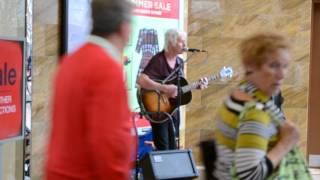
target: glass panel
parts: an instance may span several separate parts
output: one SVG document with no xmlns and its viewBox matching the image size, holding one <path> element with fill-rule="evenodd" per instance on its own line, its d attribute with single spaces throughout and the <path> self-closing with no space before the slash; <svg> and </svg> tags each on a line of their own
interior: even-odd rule
<svg viewBox="0 0 320 180">
<path fill-rule="evenodd" d="M 0 37 L 20 38 L 24 38 L 25 36 L 25 1 L 17 0 L 1 0 L 0 3 Z"/>
</svg>

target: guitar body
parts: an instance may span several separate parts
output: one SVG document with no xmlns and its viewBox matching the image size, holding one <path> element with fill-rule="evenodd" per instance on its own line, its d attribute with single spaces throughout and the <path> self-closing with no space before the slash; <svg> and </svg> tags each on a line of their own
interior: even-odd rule
<svg viewBox="0 0 320 180">
<path fill-rule="evenodd" d="M 145 112 L 148 119 L 153 122 L 160 123 L 166 121 L 170 117 L 168 116 L 173 114 L 177 109 L 177 99 L 175 98 L 169 98 L 161 92 L 153 90 L 140 89 L 140 91 L 138 91 L 138 98 L 139 104 L 143 112 Z M 181 105 L 183 105 L 187 104 L 191 101 L 192 97 L 192 95 L 191 91 L 181 94 Z M 182 87 L 189 84 L 188 83 L 185 78 L 181 78 L 180 83 L 181 87 Z M 167 82 L 166 84 L 173 84 L 177 85 L 177 79 L 173 79 L 173 80 Z"/>
<path fill-rule="evenodd" d="M 137 97 L 141 110 L 145 115 L 148 120 L 155 123 L 161 123 L 171 118 L 172 115 L 176 112 L 177 108 L 177 99 L 173 98 L 168 98 L 162 93 L 158 91 L 152 90 L 141 89 L 137 91 Z M 181 98 L 180 101 L 180 105 L 184 105 L 189 103 L 192 99 L 192 95 L 191 91 L 199 86 L 199 82 L 195 82 L 188 85 L 187 80 L 181 77 L 180 80 L 181 93 L 179 93 Z M 224 78 L 231 78 L 233 74 L 233 69 L 230 67 L 223 67 L 220 71 L 218 75 L 214 75 L 207 77 L 208 83 L 213 80 Z M 177 78 L 169 80 L 164 84 L 173 84 L 177 85 Z M 161 83 L 163 81 L 157 81 Z"/>
</svg>

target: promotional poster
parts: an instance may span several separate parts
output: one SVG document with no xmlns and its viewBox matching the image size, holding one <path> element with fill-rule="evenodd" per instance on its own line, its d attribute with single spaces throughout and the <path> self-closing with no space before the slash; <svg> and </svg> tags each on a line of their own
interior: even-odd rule
<svg viewBox="0 0 320 180">
<path fill-rule="evenodd" d="M 164 39 L 164 35 L 167 30 L 172 28 L 177 29 L 183 30 L 184 26 L 184 17 L 183 13 L 184 9 L 184 0 L 132 0 L 135 6 L 134 12 L 132 36 L 124 54 L 124 63 L 126 71 L 127 77 L 127 83 L 129 94 L 130 106 L 133 111 L 140 111 L 136 96 L 137 88 L 136 80 L 145 67 L 148 63 L 152 56 L 159 52 L 163 50 Z"/>
<path fill-rule="evenodd" d="M 24 55 L 23 46 L 23 41 L 0 40 L 0 141 L 1 141 L 23 135 L 22 134 L 23 118 L 22 114 L 23 110 L 22 107 L 23 97 L 22 93 L 23 85 L 23 59 Z"/>
</svg>

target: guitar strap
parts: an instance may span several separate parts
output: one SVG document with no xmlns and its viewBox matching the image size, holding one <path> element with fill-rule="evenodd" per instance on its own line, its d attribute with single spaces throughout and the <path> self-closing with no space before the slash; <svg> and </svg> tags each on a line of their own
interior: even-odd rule
<svg viewBox="0 0 320 180">
<path fill-rule="evenodd" d="M 172 79 L 174 78 L 172 77 L 176 78 L 177 71 L 179 71 L 179 75 L 182 77 L 184 77 L 184 70 L 183 72 L 184 66 L 183 67 L 184 62 L 183 59 L 177 56 L 176 61 L 177 65 L 173 71 L 160 83 L 164 84 L 168 81 Z"/>
</svg>

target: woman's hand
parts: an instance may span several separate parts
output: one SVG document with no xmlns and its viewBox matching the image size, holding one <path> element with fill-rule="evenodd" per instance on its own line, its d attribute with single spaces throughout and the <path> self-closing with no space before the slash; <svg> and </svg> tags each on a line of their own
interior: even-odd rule
<svg viewBox="0 0 320 180">
<path fill-rule="evenodd" d="M 293 149 L 298 142 L 299 140 L 300 134 L 297 127 L 291 122 L 289 122 L 288 120 L 281 125 L 280 124 L 279 130 L 279 134 L 280 136 L 278 141 L 276 145 L 268 152 L 267 156 L 272 163 L 273 165 L 273 167 L 277 167 L 282 159 L 289 151 Z"/>
<path fill-rule="evenodd" d="M 300 136 L 300 134 L 298 128 L 291 122 L 287 120 L 279 127 L 280 138 L 279 136 L 279 143 L 283 144 L 289 151 L 298 143 Z"/>
</svg>

